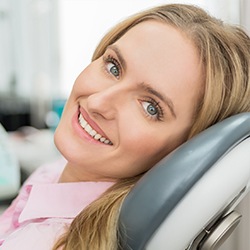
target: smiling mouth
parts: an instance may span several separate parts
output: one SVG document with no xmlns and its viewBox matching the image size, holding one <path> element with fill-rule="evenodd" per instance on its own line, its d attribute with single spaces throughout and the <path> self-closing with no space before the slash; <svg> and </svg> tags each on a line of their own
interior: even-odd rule
<svg viewBox="0 0 250 250">
<path fill-rule="evenodd" d="M 113 145 L 113 143 L 109 140 L 96 132 L 87 122 L 83 117 L 81 113 L 80 112 L 78 119 L 80 125 L 91 137 L 97 141 L 101 142 L 108 145 Z"/>
</svg>

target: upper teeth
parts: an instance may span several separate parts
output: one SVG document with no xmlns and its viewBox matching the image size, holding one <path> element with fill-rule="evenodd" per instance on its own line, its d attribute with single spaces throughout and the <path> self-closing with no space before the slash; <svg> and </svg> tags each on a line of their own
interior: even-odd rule
<svg viewBox="0 0 250 250">
<path fill-rule="evenodd" d="M 102 142 L 106 144 L 108 144 L 112 145 L 112 142 L 96 132 L 87 122 L 83 117 L 81 113 L 80 114 L 78 119 L 79 121 L 79 123 L 84 130 L 92 137 L 96 140 Z"/>
</svg>

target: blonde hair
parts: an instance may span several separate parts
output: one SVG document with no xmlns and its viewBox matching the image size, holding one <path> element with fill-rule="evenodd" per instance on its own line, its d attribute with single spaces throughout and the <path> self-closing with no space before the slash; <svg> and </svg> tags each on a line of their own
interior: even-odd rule
<svg viewBox="0 0 250 250">
<path fill-rule="evenodd" d="M 94 52 L 92 60 L 94 60 L 102 56 L 108 45 L 113 44 L 130 29 L 137 24 L 146 20 L 158 20 L 174 27 L 187 35 L 190 40 L 195 44 L 204 68 L 205 91 L 200 102 L 197 106 L 196 112 L 188 138 L 190 138 L 210 126 L 224 119 L 237 113 L 246 112 L 250 112 L 250 85 L 249 81 L 250 63 L 250 39 L 243 30 L 237 27 L 226 24 L 209 15 L 201 9 L 192 5 L 176 4 L 171 4 L 153 8 L 134 15 L 120 23 L 104 36 Z M 128 179 L 119 181 L 85 209 L 76 217 L 64 236 L 63 235 L 53 248 L 55 250 L 61 247 L 65 250 L 85 250 L 89 249 L 112 250 L 119 249 L 119 235 L 117 227 L 120 206 L 127 194 L 140 177 L 140 176 Z"/>
</svg>

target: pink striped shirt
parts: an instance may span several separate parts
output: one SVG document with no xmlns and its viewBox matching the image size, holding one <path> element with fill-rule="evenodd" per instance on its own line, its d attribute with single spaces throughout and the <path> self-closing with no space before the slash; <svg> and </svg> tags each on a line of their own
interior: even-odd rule
<svg viewBox="0 0 250 250">
<path fill-rule="evenodd" d="M 67 183 L 57 183 L 57 182 L 65 164 L 65 160 L 61 160 L 53 164 L 46 165 L 36 170 L 25 183 L 21 189 L 17 197 L 10 206 L 0 217 L 0 250 L 18 250 L 22 249 L 29 250 L 47 250 L 51 249 L 53 245 L 60 235 L 64 232 L 66 228 L 80 211 L 94 200 L 113 184 L 112 182 L 89 182 Z"/>
</svg>

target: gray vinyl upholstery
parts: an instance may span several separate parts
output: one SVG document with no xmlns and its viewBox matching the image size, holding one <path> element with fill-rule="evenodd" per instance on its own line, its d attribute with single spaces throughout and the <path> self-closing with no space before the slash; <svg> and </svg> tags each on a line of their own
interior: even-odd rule
<svg viewBox="0 0 250 250">
<path fill-rule="evenodd" d="M 246 138 L 250 136 L 250 113 L 243 113 L 228 118 L 223 121 L 212 126 L 187 142 L 182 145 L 172 153 L 167 156 L 142 177 L 126 198 L 121 208 L 119 220 L 119 231 L 121 238 L 121 249 L 126 250 L 130 249 L 137 250 L 143 249 L 151 237 L 160 225 L 164 219 L 168 216 L 178 203 L 192 187 L 211 167 L 216 162 L 236 145 Z"/>
</svg>

